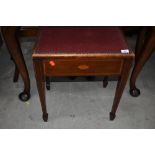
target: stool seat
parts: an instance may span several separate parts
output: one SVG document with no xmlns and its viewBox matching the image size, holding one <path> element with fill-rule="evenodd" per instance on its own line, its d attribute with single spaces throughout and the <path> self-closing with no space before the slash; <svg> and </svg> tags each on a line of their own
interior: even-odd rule
<svg viewBox="0 0 155 155">
<path fill-rule="evenodd" d="M 108 53 L 106 52 L 115 53 L 122 51 L 120 50 L 128 49 L 127 43 L 126 42 L 121 31 L 118 27 L 89 27 L 83 26 L 85 27 L 79 27 L 75 26 L 71 27 L 70 26 L 68 27 L 41 27 L 40 33 L 40 37 L 38 41 L 35 49 L 35 53 L 72 53 L 82 53 L 86 52 L 87 53 Z"/>
</svg>

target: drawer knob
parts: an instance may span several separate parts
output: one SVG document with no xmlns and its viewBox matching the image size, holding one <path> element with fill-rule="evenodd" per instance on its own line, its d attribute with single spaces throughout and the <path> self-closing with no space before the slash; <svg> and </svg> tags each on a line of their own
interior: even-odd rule
<svg viewBox="0 0 155 155">
<path fill-rule="evenodd" d="M 52 66 L 55 66 L 55 62 L 52 60 L 48 63 Z"/>
<path fill-rule="evenodd" d="M 81 70 L 85 70 L 89 68 L 89 66 L 85 65 L 80 65 L 77 67 Z"/>
</svg>

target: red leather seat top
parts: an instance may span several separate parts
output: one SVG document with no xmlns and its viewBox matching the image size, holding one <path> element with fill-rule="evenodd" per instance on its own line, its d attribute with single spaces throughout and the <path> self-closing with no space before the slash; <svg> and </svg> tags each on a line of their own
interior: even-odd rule
<svg viewBox="0 0 155 155">
<path fill-rule="evenodd" d="M 58 53 L 69 52 L 76 53 L 81 52 L 79 53 L 85 52 L 89 53 L 92 52 L 96 53 L 109 52 L 111 53 L 116 52 L 120 52 L 120 50 L 128 49 L 128 47 L 123 35 L 121 31 L 118 27 L 79 27 L 81 26 L 71 27 L 70 26 L 64 27 L 60 26 L 56 27 L 52 26 L 53 27 L 42 27 L 41 30 L 40 37 L 36 45 L 35 52 L 37 53 L 41 53 L 60 52 Z"/>
</svg>

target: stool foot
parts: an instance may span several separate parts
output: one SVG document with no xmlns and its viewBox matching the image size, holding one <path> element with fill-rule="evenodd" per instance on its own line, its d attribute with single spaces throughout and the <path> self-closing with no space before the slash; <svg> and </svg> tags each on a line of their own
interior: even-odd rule
<svg viewBox="0 0 155 155">
<path fill-rule="evenodd" d="M 20 100 L 25 102 L 29 100 L 30 98 L 30 94 L 26 93 L 27 92 L 23 92 L 19 94 L 19 98 Z"/>
<path fill-rule="evenodd" d="M 48 121 L 48 113 L 43 113 L 42 117 L 45 123 L 46 122 Z"/>
<path fill-rule="evenodd" d="M 134 97 L 138 97 L 140 94 L 140 90 L 139 89 L 135 87 L 136 88 L 130 89 L 130 95 Z"/>
<path fill-rule="evenodd" d="M 104 77 L 103 82 L 103 88 L 106 88 L 108 84 L 108 77 L 106 77 L 108 76 Z"/>
<path fill-rule="evenodd" d="M 115 113 L 110 112 L 109 117 L 110 115 L 110 119 L 111 121 L 114 120 L 116 116 Z"/>
</svg>

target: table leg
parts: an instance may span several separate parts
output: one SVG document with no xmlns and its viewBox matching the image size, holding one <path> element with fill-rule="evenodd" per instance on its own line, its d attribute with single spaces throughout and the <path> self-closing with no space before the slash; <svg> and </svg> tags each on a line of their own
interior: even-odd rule
<svg viewBox="0 0 155 155">
<path fill-rule="evenodd" d="M 132 60 L 126 60 L 124 63 L 123 69 L 121 75 L 121 76 L 118 82 L 116 90 L 114 99 L 112 109 L 110 113 L 110 120 L 114 120 L 116 116 L 115 114 L 119 104 L 121 97 L 123 93 L 123 91 L 125 87 L 128 77 L 131 66 Z"/>
<path fill-rule="evenodd" d="M 42 109 L 43 115 L 43 117 L 42 115 L 44 121 L 47 122 L 48 118 L 48 114 L 46 109 L 46 105 L 45 92 L 45 79 L 43 69 L 43 65 L 42 60 L 38 60 L 34 59 L 33 61 L 35 73 L 36 80 L 39 96 Z"/>
<path fill-rule="evenodd" d="M 19 72 L 24 82 L 24 91 L 21 93 L 19 95 L 20 100 L 25 101 L 27 101 L 30 97 L 30 81 L 27 69 L 22 52 L 20 46 L 17 35 L 16 36 L 17 28 L 18 27 L 12 26 L 10 27 L 2 27 L 2 31 L 3 37 L 8 48 L 11 56 L 13 58 L 15 65 L 16 65 Z"/>
<path fill-rule="evenodd" d="M 146 41 L 146 43 L 145 43 L 140 55 L 137 60 L 137 62 L 136 62 L 133 70 L 131 75 L 130 82 L 130 92 L 131 96 L 136 97 L 140 95 L 140 91 L 137 87 L 136 89 L 136 80 L 139 74 L 142 69 L 143 66 L 146 62 L 148 58 L 149 58 L 153 51 L 155 47 L 155 29 L 153 29 L 153 31 Z"/>
<path fill-rule="evenodd" d="M 19 77 L 19 72 L 17 66 L 15 64 L 15 70 L 13 80 L 13 82 L 17 82 Z"/>
</svg>

